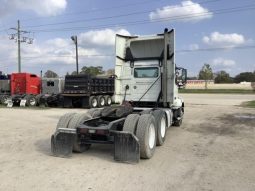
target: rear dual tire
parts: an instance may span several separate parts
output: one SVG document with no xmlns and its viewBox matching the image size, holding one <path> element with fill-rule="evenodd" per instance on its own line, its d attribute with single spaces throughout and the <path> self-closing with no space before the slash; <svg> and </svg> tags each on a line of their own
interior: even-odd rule
<svg viewBox="0 0 255 191">
<path fill-rule="evenodd" d="M 77 128 L 83 121 L 93 118 L 87 113 L 67 113 L 60 117 L 60 118 L 57 125 L 56 129 L 61 128 L 68 128 L 77 129 Z M 80 139 L 76 133 L 76 135 L 74 139 L 73 147 L 73 151 L 76 152 L 80 153 L 85 151 L 89 149 L 91 145 L 89 144 L 81 144 Z"/>
<path fill-rule="evenodd" d="M 136 135 L 139 140 L 140 146 L 140 157 L 144 159 L 148 159 L 152 157 L 155 151 L 156 145 L 156 122 L 154 116 L 150 114 L 144 114 L 140 116 L 137 126 Z"/>
<path fill-rule="evenodd" d="M 165 140 L 165 139 L 167 127 L 167 120 L 164 111 L 158 110 L 153 111 L 153 112 L 140 115 L 138 114 L 132 114 L 128 115 L 124 123 L 123 130 L 124 131 L 132 133 L 139 139 L 140 147 L 140 157 L 146 159 L 148 159 L 152 157 L 155 151 L 156 144 L 158 146 L 164 145 L 163 144 Z"/>
<path fill-rule="evenodd" d="M 77 129 L 77 128 L 83 121 L 93 118 L 87 113 L 79 113 L 74 115 L 73 115 L 68 125 L 68 128 Z M 80 137 L 76 134 L 74 139 L 73 150 L 75 152 L 81 153 L 89 149 L 91 145 L 92 144 L 81 144 L 81 142 Z"/>
<path fill-rule="evenodd" d="M 152 114 L 155 118 L 156 123 L 157 127 L 156 130 L 157 128 L 157 136 L 156 134 L 157 138 L 156 145 L 158 146 L 162 146 L 164 143 L 166 135 L 167 125 L 167 121 L 166 116 L 164 111 L 160 110 L 156 110 L 152 112 Z"/>
<path fill-rule="evenodd" d="M 140 157 L 146 159 L 148 159 L 152 157 L 155 151 L 156 143 L 156 124 L 154 116 L 150 114 L 144 114 L 140 115 L 136 114 L 129 114 L 124 122 L 123 131 L 129 132 L 135 134 L 139 141 L 140 149 Z"/>
</svg>

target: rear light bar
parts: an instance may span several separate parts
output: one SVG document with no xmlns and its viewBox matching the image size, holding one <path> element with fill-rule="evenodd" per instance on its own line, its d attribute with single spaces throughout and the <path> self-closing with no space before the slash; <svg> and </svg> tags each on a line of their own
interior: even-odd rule
<svg viewBox="0 0 255 191">
<path fill-rule="evenodd" d="M 81 128 L 79 129 L 81 134 L 92 134 L 105 135 L 109 134 L 109 130 L 100 129 L 96 130 L 97 129 L 91 129 Z"/>
</svg>

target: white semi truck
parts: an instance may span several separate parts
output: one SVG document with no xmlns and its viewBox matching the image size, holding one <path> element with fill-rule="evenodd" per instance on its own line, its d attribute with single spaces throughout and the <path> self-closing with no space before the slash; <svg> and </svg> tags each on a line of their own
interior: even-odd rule
<svg viewBox="0 0 255 191">
<path fill-rule="evenodd" d="M 55 156 L 70 156 L 72 151 L 79 152 L 83 152 L 90 148 L 91 144 L 101 143 L 102 144 L 114 144 L 114 159 L 118 161 L 127 162 L 138 162 L 141 158 L 148 159 L 152 157 L 157 146 L 163 145 L 166 137 L 166 131 L 171 125 L 180 126 L 182 122 L 184 111 L 184 102 L 178 95 L 178 84 L 185 84 L 187 75 L 186 69 L 175 67 L 175 38 L 173 29 L 169 31 L 165 29 L 164 33 L 151 36 L 128 36 L 116 35 L 116 53 L 115 76 L 115 101 L 121 105 L 107 107 L 100 109 L 91 109 L 84 113 L 68 113 L 61 117 L 57 125 L 56 131 L 51 138 L 51 145 L 52 151 Z M 177 80 L 177 73 L 179 74 Z"/>
</svg>

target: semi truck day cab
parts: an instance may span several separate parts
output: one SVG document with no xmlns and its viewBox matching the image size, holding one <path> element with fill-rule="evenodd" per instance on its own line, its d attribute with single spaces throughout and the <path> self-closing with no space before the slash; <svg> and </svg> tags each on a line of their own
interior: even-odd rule
<svg viewBox="0 0 255 191">
<path fill-rule="evenodd" d="M 121 105 L 105 107 L 101 109 L 91 109 L 84 113 L 67 113 L 60 118 L 55 132 L 51 137 L 51 145 L 52 153 L 56 156 L 66 157 L 71 155 L 72 151 L 79 152 L 83 152 L 90 148 L 91 144 L 114 144 L 114 159 L 118 161 L 134 163 L 139 162 L 140 158 L 148 159 L 152 157 L 157 146 L 163 145 L 166 137 L 166 131 L 171 125 L 180 126 L 182 122 L 184 113 L 184 102 L 178 95 L 178 84 L 185 84 L 187 74 L 186 69 L 175 67 L 175 33 L 174 29 L 168 31 L 166 28 L 163 34 L 148 36 L 128 36 L 116 35 L 116 52 L 115 75 L 115 89 L 114 100 Z M 178 72 L 180 77 L 176 77 Z"/>
</svg>

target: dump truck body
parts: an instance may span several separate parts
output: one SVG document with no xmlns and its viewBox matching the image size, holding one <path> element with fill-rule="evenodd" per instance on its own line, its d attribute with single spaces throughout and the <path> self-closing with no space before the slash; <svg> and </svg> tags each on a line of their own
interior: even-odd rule
<svg viewBox="0 0 255 191">
<path fill-rule="evenodd" d="M 114 93 L 114 79 L 110 77 L 95 77 L 90 75 L 81 74 L 77 75 L 67 75 L 65 78 L 65 82 L 63 94 L 62 94 L 64 98 L 64 107 L 102 107 L 106 105 L 111 105 L 112 101 L 111 102 L 112 98 L 111 98 Z"/>
</svg>

